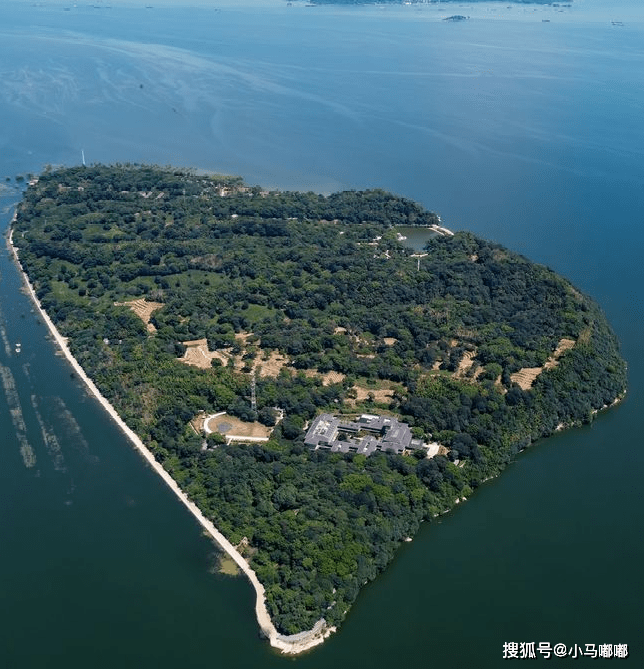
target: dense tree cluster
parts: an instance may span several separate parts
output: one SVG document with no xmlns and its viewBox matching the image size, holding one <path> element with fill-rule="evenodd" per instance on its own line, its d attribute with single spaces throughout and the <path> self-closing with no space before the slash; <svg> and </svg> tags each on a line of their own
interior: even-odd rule
<svg viewBox="0 0 644 669">
<path fill-rule="evenodd" d="M 624 390 L 626 379 L 616 340 L 598 307 L 554 272 L 467 233 L 431 238 L 420 261 L 397 240 L 395 225 L 436 225 L 438 218 L 413 202 L 379 190 L 330 194 L 264 191 L 233 177 L 199 176 L 191 171 L 119 164 L 47 171 L 26 192 L 14 226 L 14 242 L 39 298 L 98 387 L 199 506 L 236 543 L 247 537 L 249 558 L 267 589 L 269 607 L 280 630 L 296 633 L 322 616 L 339 623 L 363 584 L 383 569 L 402 540 L 505 466 L 519 450 L 558 427 L 591 420 L 594 411 L 612 402 Z M 311 452 L 303 446 L 304 427 L 322 410 L 331 412 L 390 411 L 409 423 L 417 437 L 437 440 L 446 448 L 436 457 L 380 455 L 369 457 Z M 217 435 L 205 440 L 189 424 L 199 412 L 225 411 L 242 419 L 273 426 L 283 412 L 268 444 L 225 446 Z M 185 341 L 206 338 L 209 348 L 230 351 L 230 365 L 216 359 L 208 370 L 180 363 Z M 518 369 L 543 366 L 563 338 L 577 342 L 526 391 L 511 380 Z M 257 410 L 251 406 L 251 369 L 276 351 L 291 362 L 278 373 L 256 378 Z M 152 314 L 153 335 L 123 302 L 139 298 L 163 304 Z M 375 389 L 383 384 L 393 392 L 390 401 L 355 400 L 355 385 Z M 321 374 L 337 371 L 340 382 L 324 384 Z M 232 364 L 236 354 L 244 367 Z"/>
</svg>

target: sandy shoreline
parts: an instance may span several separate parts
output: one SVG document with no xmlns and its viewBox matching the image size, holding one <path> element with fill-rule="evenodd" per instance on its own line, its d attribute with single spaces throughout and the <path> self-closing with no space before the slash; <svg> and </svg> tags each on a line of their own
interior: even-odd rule
<svg viewBox="0 0 644 669">
<path fill-rule="evenodd" d="M 327 625 L 322 618 L 312 629 L 289 637 L 278 633 L 267 611 L 263 586 L 244 558 L 226 538 L 185 494 L 166 470 L 156 460 L 135 432 L 128 427 L 110 403 L 102 394 L 71 353 L 66 342 L 40 304 L 33 287 L 22 267 L 19 259 L 18 250 L 13 243 L 13 226 L 17 213 L 17 209 L 9 228 L 8 245 L 34 304 L 49 330 L 54 340 L 78 376 L 82 379 L 89 391 L 98 401 L 129 439 L 135 448 L 189 510 L 207 532 L 225 552 L 229 555 L 248 578 L 255 589 L 256 597 L 255 613 L 262 633 L 269 641 L 272 646 L 287 654 L 299 654 L 323 642 L 336 629 Z"/>
</svg>

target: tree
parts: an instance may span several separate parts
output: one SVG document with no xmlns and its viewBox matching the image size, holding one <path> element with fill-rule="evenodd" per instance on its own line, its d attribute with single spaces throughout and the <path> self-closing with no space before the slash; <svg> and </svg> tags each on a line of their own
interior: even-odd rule
<svg viewBox="0 0 644 669">
<path fill-rule="evenodd" d="M 221 445 L 226 443 L 226 439 L 224 435 L 218 432 L 212 432 L 207 435 L 206 439 L 208 447 L 215 448 Z"/>
<path fill-rule="evenodd" d="M 271 427 L 275 425 L 277 420 L 277 414 L 274 408 L 268 407 L 262 407 L 258 412 L 258 416 L 257 420 L 261 423 L 267 426 Z"/>
</svg>

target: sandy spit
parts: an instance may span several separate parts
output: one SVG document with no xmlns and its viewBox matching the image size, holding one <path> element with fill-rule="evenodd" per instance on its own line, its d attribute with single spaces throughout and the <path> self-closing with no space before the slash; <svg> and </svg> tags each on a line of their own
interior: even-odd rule
<svg viewBox="0 0 644 669">
<path fill-rule="evenodd" d="M 255 610 L 258 623 L 262 633 L 269 641 L 271 645 L 286 654 L 298 654 L 322 643 L 336 628 L 327 626 L 323 618 L 310 630 L 289 636 L 279 634 L 272 621 L 266 607 L 265 591 L 256 574 L 239 552 L 187 496 L 170 475 L 156 460 L 135 432 L 128 427 L 110 403 L 102 394 L 71 353 L 64 338 L 41 306 L 33 288 L 19 260 L 18 249 L 13 243 L 13 224 L 16 220 L 17 210 L 13 218 L 8 239 L 8 244 L 34 304 L 48 328 L 54 340 L 75 372 L 83 381 L 89 391 L 97 400 L 129 439 L 135 448 L 189 510 L 207 532 L 216 542 L 234 561 L 248 578 L 256 591 L 256 601 Z"/>
</svg>

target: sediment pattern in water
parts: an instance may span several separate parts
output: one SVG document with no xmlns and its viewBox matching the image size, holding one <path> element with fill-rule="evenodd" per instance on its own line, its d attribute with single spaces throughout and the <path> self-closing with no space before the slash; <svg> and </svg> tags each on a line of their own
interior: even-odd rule
<svg viewBox="0 0 644 669">
<path fill-rule="evenodd" d="M 15 432 L 19 445 L 19 450 L 25 466 L 28 468 L 34 467 L 36 463 L 36 456 L 33 449 L 29 443 L 27 437 L 27 431 L 19 396 L 17 391 L 14 377 L 10 369 L 7 367 L 0 365 L 0 375 Z"/>
<path fill-rule="evenodd" d="M 66 473 L 67 469 L 59 441 L 51 426 L 45 423 L 39 409 L 37 397 L 31 394 L 31 402 L 41 433 L 45 448 L 52 462 L 54 469 L 59 472 Z"/>
<path fill-rule="evenodd" d="M 61 438 L 63 442 L 78 451 L 83 458 L 89 462 L 95 462 L 98 460 L 97 456 L 91 454 L 89 444 L 84 435 L 76 419 L 61 397 L 55 395 L 50 401 L 57 416 L 63 432 Z"/>
<path fill-rule="evenodd" d="M 2 340 L 6 356 L 11 358 L 12 352 L 6 329 L 6 320 L 3 311 L 0 305 L 0 337 Z"/>
</svg>

